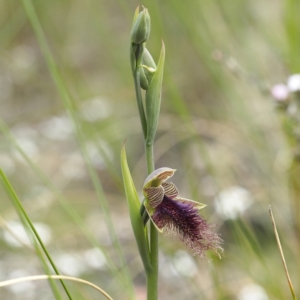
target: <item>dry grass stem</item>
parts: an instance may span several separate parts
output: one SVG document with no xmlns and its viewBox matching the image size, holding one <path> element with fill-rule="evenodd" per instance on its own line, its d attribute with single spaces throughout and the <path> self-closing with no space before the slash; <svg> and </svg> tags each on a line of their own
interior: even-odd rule
<svg viewBox="0 0 300 300">
<path fill-rule="evenodd" d="M 107 299 L 112 300 L 114 299 L 108 295 L 105 291 L 96 285 L 88 281 L 78 278 L 68 276 L 60 275 L 37 275 L 35 276 L 31 276 L 18 278 L 4 281 L 0 282 L 0 287 L 2 287 L 11 285 L 23 282 L 29 281 L 44 280 L 51 279 L 68 280 L 82 283 L 87 285 L 95 289 L 104 295 Z"/>
<path fill-rule="evenodd" d="M 281 245 L 279 237 L 276 226 L 275 219 L 274 219 L 272 211 L 271 206 L 269 206 L 269 212 L 273 225 L 275 235 L 277 243 L 280 253 L 281 257 L 284 267 L 287 279 L 292 295 L 293 299 L 295 300 L 297 299 L 295 295 L 293 286 L 291 281 L 286 263 Z"/>
</svg>

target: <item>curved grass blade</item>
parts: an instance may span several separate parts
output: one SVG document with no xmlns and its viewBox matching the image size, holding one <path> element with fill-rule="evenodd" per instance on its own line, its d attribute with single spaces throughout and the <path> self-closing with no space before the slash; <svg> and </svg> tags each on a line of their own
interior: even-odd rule
<svg viewBox="0 0 300 300">
<path fill-rule="evenodd" d="M 98 286 L 88 281 L 84 280 L 83 279 L 69 276 L 59 275 L 37 275 L 33 276 L 30 276 L 13 279 L 0 282 L 0 287 L 8 286 L 11 285 L 24 282 L 31 281 L 41 280 L 50 279 L 57 279 L 61 280 L 62 279 L 82 283 L 91 287 L 98 291 L 108 299 L 113 300 L 114 299 L 110 296 L 102 289 Z"/>
</svg>

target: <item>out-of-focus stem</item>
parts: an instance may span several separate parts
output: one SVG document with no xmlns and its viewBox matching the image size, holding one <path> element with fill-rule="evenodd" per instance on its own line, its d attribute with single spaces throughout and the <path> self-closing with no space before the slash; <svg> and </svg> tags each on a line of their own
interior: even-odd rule
<svg viewBox="0 0 300 300">
<path fill-rule="evenodd" d="M 297 136 L 295 136 L 296 127 L 300 120 L 296 118 L 288 116 L 286 111 L 280 111 L 282 114 L 278 114 L 281 120 L 282 126 L 283 131 L 285 135 L 287 143 L 293 156 L 290 165 L 288 174 L 288 178 L 289 190 L 292 203 L 293 207 L 292 214 L 293 212 L 293 220 L 298 236 L 300 232 L 300 185 L 299 181 L 300 171 L 300 159 L 296 153 L 299 148 L 299 142 Z M 298 110 L 299 110 L 299 99 L 295 99 Z M 300 241 L 298 240 L 298 246 Z"/>
<path fill-rule="evenodd" d="M 300 233 L 300 197 L 300 185 L 299 181 L 300 171 L 300 162 L 298 158 L 294 158 L 291 164 L 289 172 L 289 183 L 290 195 L 292 199 L 294 208 L 293 210 L 295 226 L 298 234 Z"/>
</svg>

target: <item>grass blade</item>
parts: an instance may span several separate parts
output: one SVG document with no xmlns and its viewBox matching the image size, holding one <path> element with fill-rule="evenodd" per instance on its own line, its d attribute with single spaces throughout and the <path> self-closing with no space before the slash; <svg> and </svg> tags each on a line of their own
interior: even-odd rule
<svg viewBox="0 0 300 300">
<path fill-rule="evenodd" d="M 291 280 L 289 274 L 285 259 L 281 245 L 279 236 L 277 230 L 275 220 L 273 216 L 272 210 L 270 205 L 269 207 L 269 212 L 272 222 L 276 239 L 277 243 L 280 253 L 283 264 L 285 271 L 288 283 L 292 296 L 294 300 L 297 300 Z"/>
<path fill-rule="evenodd" d="M 60 274 L 57 268 L 47 250 L 39 235 L 31 221 L 24 208 L 21 202 L 17 196 L 11 185 L 8 180 L 3 171 L 0 168 L 0 177 L 2 185 L 13 202 L 16 208 L 16 209 L 20 214 L 22 219 L 24 219 L 32 231 L 34 236 L 37 240 L 39 244 L 50 263 L 53 269 L 57 275 L 61 275 Z M 66 286 L 62 280 L 60 280 L 61 283 L 69 299 L 72 300 L 72 298 Z"/>
</svg>

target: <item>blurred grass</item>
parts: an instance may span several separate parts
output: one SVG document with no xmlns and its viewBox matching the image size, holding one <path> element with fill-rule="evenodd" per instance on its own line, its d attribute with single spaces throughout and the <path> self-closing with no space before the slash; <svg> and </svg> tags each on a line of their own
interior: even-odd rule
<svg viewBox="0 0 300 300">
<path fill-rule="evenodd" d="M 113 245 L 117 250 L 121 264 L 125 274 L 124 281 L 128 281 L 130 287 L 131 281 L 126 272 L 127 268 L 124 262 L 123 254 L 117 237 L 115 231 L 108 208 L 106 199 L 102 187 L 101 183 L 97 176 L 96 171 L 88 154 L 85 142 L 84 133 L 81 128 L 82 128 L 80 120 L 77 116 L 77 110 L 69 94 L 66 86 L 55 63 L 54 59 L 51 53 L 42 29 L 41 27 L 31 0 L 24 0 L 23 3 L 33 28 L 46 61 L 49 71 L 63 101 L 70 118 L 73 121 L 75 134 L 84 159 L 85 160 L 87 169 L 97 195 L 100 204 L 103 210 L 106 225 L 108 229 L 109 235 L 113 242 Z M 134 294 L 131 292 L 129 297 L 134 298 Z"/>
<path fill-rule="evenodd" d="M 162 38 L 166 46 L 166 62 L 160 123 L 155 148 L 156 167 L 167 166 L 178 169 L 174 180 L 181 194 L 208 204 L 205 216 L 217 224 L 224 240 L 225 255 L 220 262 L 215 256 L 210 263 L 192 260 L 198 271 L 190 275 L 178 267 L 178 251 L 184 249 L 178 241 L 160 237 L 161 251 L 160 299 L 240 299 L 241 290 L 252 283 L 262 286 L 270 299 L 289 299 L 290 295 L 268 215 L 268 204 L 272 205 L 295 291 L 299 293 L 299 240 L 292 215 L 294 207 L 289 195 L 288 172 L 292 151 L 287 144 L 272 100 L 268 94 L 271 85 L 285 81 L 288 75 L 299 71 L 299 34 L 300 26 L 297 14 L 299 4 L 297 0 L 277 1 L 235 0 L 228 3 L 219 0 L 209 1 L 130 1 L 22 1 L 0 1 L 0 97 L 1 107 L 0 166 L 7 174 L 32 221 L 47 223 L 52 230 L 52 240 L 48 246 L 54 260 L 62 253 L 82 259 L 87 248 L 98 247 L 105 255 L 106 267 L 83 268 L 79 277 L 97 283 L 116 299 L 132 298 L 143 299 L 145 291 L 144 276 L 133 237 L 124 195 L 122 191 L 119 155 L 123 141 L 127 138 L 127 154 L 135 185 L 141 188 L 146 174 L 142 137 L 135 101 L 128 54 L 131 19 L 137 4 L 143 4 L 148 8 L 152 19 L 152 31 L 148 47 L 157 60 Z M 5 242 L 3 229 L 1 244 L 0 278 L 7 279 L 14 276 L 13 270 L 27 270 L 32 276 L 42 272 L 34 254 Z M 239 186 L 249 191 L 254 202 L 239 219 L 225 220 L 215 211 L 214 200 L 220 192 L 232 186 Z M 27 296 L 10 289 L 1 290 L 1 299 L 38 299 L 41 293 L 48 299 L 54 299 L 47 284 L 36 283 Z M 67 117 L 72 121 L 71 131 L 65 138 L 49 136 L 45 130 L 45 122 Z M 1 190 L 1 216 L 6 220 L 16 220 L 16 214 Z M 98 297 L 93 292 L 86 294 L 85 289 L 67 285 L 79 298 Z M 88 119 L 84 109 L 95 102 L 99 107 L 90 109 Z M 29 5 L 33 2 L 40 28 Z M 16 154 L 20 151 L 27 164 Z M 57 131 L 63 133 L 65 124 Z M 123 292 L 127 285 L 127 297 Z"/>
</svg>

